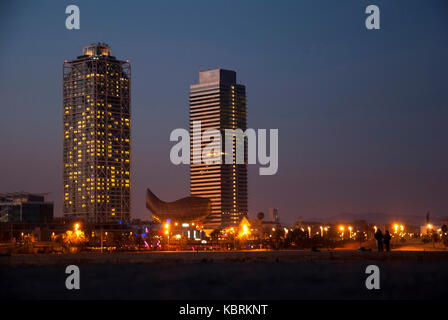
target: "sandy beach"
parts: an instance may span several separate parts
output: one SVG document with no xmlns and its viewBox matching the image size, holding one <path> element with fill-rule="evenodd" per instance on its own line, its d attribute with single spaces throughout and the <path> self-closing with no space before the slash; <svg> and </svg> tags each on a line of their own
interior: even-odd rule
<svg viewBox="0 0 448 320">
<path fill-rule="evenodd" d="M 59 255 L 18 255 L 0 257 L 0 299 L 6 299 L 420 299 L 443 298 L 448 296 L 448 252 L 422 252 L 401 251 L 386 253 L 338 250 L 321 252 L 297 251 L 207 252 L 159 252 Z M 79 266 L 81 274 L 81 290 L 67 290 L 65 286 L 65 267 L 71 264 Z M 365 286 L 366 266 L 376 264 L 381 270 L 381 290 L 367 290 Z"/>
</svg>

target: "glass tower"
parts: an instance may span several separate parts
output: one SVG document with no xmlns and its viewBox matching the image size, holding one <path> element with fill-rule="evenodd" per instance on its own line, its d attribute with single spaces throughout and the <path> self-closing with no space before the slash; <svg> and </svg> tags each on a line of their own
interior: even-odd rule
<svg viewBox="0 0 448 320">
<path fill-rule="evenodd" d="M 247 147 L 245 143 L 244 164 L 236 164 L 235 151 L 237 140 L 233 137 L 233 163 L 225 164 L 225 146 L 224 129 L 239 129 L 246 130 L 246 95 L 245 86 L 236 83 L 236 72 L 222 69 L 215 70 L 201 71 L 199 75 L 199 83 L 190 86 L 190 154 L 191 158 L 190 165 L 190 191 L 192 196 L 208 197 L 212 202 L 212 213 L 203 226 L 212 228 L 221 227 L 239 223 L 242 217 L 246 215 L 248 210 L 247 197 Z M 193 155 L 203 151 L 205 145 L 210 145 L 210 141 L 202 138 L 200 147 L 193 142 L 193 124 L 200 122 L 201 128 L 201 137 L 207 129 L 215 129 L 221 131 L 222 155 L 222 164 L 206 164 L 202 162 L 196 165 L 193 161 Z"/>
</svg>

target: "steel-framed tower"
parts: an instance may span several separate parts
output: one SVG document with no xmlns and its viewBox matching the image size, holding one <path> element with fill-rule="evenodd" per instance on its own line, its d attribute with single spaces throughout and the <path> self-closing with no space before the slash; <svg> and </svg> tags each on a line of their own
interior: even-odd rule
<svg viewBox="0 0 448 320">
<path fill-rule="evenodd" d="M 110 46 L 98 43 L 84 47 L 82 55 L 71 61 L 65 61 L 63 66 L 63 211 L 65 216 L 83 220 L 92 223 L 126 222 L 130 220 L 131 210 L 130 202 L 131 170 L 131 69 L 128 61 L 121 61 L 110 55 Z"/>
</svg>

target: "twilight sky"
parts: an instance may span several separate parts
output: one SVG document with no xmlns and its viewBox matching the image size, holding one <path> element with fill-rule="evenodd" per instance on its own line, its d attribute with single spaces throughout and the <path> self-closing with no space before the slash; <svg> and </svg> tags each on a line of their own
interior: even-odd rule
<svg viewBox="0 0 448 320">
<path fill-rule="evenodd" d="M 145 187 L 149 187 L 164 200 L 171 201 L 189 194 L 188 166 L 174 166 L 169 160 L 170 132 L 176 128 L 188 128 L 188 85 L 197 82 L 199 70 L 221 67 L 237 71 L 238 82 L 247 85 L 248 123 L 251 128 L 279 128 L 279 172 L 273 176 L 258 176 L 258 164 L 249 168 L 249 208 L 251 215 L 277 206 L 282 222 L 293 222 L 299 217 L 323 217 L 345 212 L 361 213 L 380 212 L 395 214 L 423 215 L 427 209 L 435 215 L 448 215 L 448 18 L 447 0 L 407 1 L 354 0 L 257 1 L 7 1 L 0 2 L 0 191 L 51 192 L 49 198 L 55 202 L 55 215 L 61 215 L 62 179 L 62 62 L 82 54 L 82 46 L 98 41 L 109 43 L 116 58 L 130 60 L 132 67 L 132 197 L 133 217 L 149 219 L 144 203 Z M 365 28 L 365 7 L 370 4 L 379 5 L 381 12 L 381 30 L 369 31 Z M 65 6 L 77 4 L 81 12 L 81 30 L 65 29 Z"/>
</svg>

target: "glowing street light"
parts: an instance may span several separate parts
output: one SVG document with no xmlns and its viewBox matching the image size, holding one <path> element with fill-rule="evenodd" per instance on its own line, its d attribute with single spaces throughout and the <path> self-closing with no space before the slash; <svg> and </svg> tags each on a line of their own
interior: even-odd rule
<svg viewBox="0 0 448 320">
<path fill-rule="evenodd" d="M 247 224 L 243 224 L 241 227 L 241 230 L 238 235 L 239 238 L 243 238 L 244 237 L 250 235 L 250 231 Z"/>
<path fill-rule="evenodd" d="M 344 226 L 340 226 L 339 229 L 341 232 L 341 238 L 343 241 L 344 235 L 344 230 L 345 230 Z"/>
<path fill-rule="evenodd" d="M 427 224 L 427 233 L 432 232 L 433 225 L 431 224 Z"/>
<path fill-rule="evenodd" d="M 167 234 L 168 245 L 169 247 L 170 243 L 170 235 L 169 233 L 170 229 L 170 225 L 168 221 L 167 224 L 166 222 L 164 226 L 165 230 L 164 232 L 166 236 Z"/>
<path fill-rule="evenodd" d="M 404 226 L 402 225 L 399 226 L 400 232 L 400 236 L 403 237 L 404 237 L 404 233 L 405 235 L 404 230 Z"/>
</svg>

